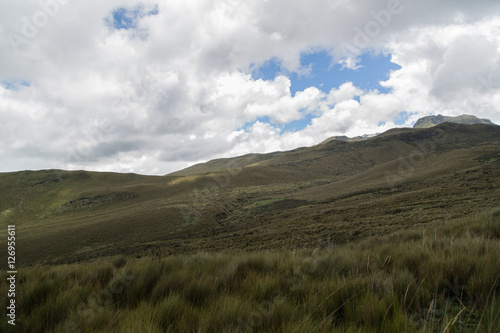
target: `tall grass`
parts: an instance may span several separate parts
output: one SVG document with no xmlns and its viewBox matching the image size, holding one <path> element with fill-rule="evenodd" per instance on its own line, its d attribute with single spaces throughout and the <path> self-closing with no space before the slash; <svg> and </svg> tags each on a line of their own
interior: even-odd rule
<svg viewBox="0 0 500 333">
<path fill-rule="evenodd" d="M 500 209 L 476 217 L 445 222 L 426 229 L 411 230 L 381 237 L 365 239 L 357 243 L 329 249 L 254 253 L 233 255 L 200 253 L 195 255 L 134 259 L 118 257 L 77 265 L 39 266 L 22 269 L 18 274 L 17 331 L 26 332 L 305 332 L 456 332 L 460 331 L 492 332 L 500 326 L 500 270 L 497 265 L 500 254 Z M 3 320 L 0 324 L 0 331 L 7 332 L 13 329 Z M 2 284 L 0 292 L 3 298 L 6 294 L 6 285 Z"/>
</svg>

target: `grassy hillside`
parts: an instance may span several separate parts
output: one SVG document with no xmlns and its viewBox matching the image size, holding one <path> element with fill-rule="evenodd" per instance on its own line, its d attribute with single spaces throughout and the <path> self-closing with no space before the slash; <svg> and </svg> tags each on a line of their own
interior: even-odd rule
<svg viewBox="0 0 500 333">
<path fill-rule="evenodd" d="M 38 266 L 22 269 L 19 274 L 18 332 L 338 332 L 494 332 L 500 325 L 500 272 L 497 265 L 500 254 L 500 210 L 496 209 L 473 217 L 457 219 L 382 236 L 368 237 L 362 241 L 341 246 L 330 244 L 323 249 L 242 253 L 235 255 L 206 253 L 138 259 L 121 256 L 76 265 Z M 0 322 L 0 331 L 8 332 L 6 320 Z M 6 284 L 0 286 L 0 295 L 6 295 Z"/>
<path fill-rule="evenodd" d="M 500 250 L 500 126 L 487 125 L 463 125 L 446 123 L 427 129 L 393 129 L 374 138 L 359 141 L 329 140 L 315 146 L 288 151 L 215 160 L 164 177 L 78 171 L 45 170 L 0 174 L 0 247 L 6 248 L 6 225 L 16 224 L 17 292 L 17 332 L 274 332 L 493 332 L 500 324 L 500 272 L 497 267 Z M 7 284 L 0 284 L 0 297 L 6 307 Z M 7 264 L 7 251 L 0 251 L 0 263 Z M 0 321 L 0 331 L 12 331 L 5 321 Z"/>
<path fill-rule="evenodd" d="M 31 265 L 35 263 L 71 263 L 103 256 L 123 254 L 137 256 L 195 253 L 201 251 L 277 250 L 321 247 L 324 242 L 340 244 L 430 223 L 465 216 L 496 207 L 499 201 L 500 131 L 499 126 L 443 124 L 430 129 L 395 129 L 368 140 L 356 142 L 330 141 L 308 148 L 302 148 L 291 151 L 214 161 L 185 170 L 185 175 L 175 174 L 159 177 L 107 173 L 48 171 L 9 173 L 0 174 L 0 223 L 3 227 L 0 236 L 4 239 L 7 224 L 16 224 L 18 233 L 20 265 Z M 0 252 L 0 262 L 6 262 L 5 252 Z"/>
</svg>

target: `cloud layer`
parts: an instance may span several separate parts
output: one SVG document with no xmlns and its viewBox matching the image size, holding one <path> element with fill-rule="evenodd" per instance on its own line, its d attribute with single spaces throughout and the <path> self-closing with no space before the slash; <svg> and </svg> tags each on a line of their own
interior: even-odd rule
<svg viewBox="0 0 500 333">
<path fill-rule="evenodd" d="M 398 119 L 402 126 L 409 126 L 420 116 L 440 113 L 448 115 L 473 114 L 500 123 L 500 3 L 496 1 L 452 1 L 370 0 L 254 1 L 210 0 L 158 2 L 152 1 L 90 1 L 64 0 L 19 1 L 7 0 L 0 7 L 0 171 L 49 168 L 105 170 L 151 174 L 163 174 L 197 162 L 217 157 L 289 149 L 317 143 L 333 135 L 357 135 L 380 132 L 395 126 Z M 325 50 L 348 71 L 363 65 L 359 56 L 366 53 L 391 55 L 391 61 L 402 68 L 390 73 L 389 80 L 379 83 L 390 92 L 366 91 L 347 82 L 329 91 L 313 86 L 292 95 L 290 77 L 281 74 L 270 80 L 257 79 L 251 74 L 270 59 L 278 59 L 287 72 L 306 74 L 307 70 L 300 62 L 301 54 Z M 309 125 L 298 131 L 284 131 L 282 126 L 306 117 L 313 118 Z"/>
</svg>

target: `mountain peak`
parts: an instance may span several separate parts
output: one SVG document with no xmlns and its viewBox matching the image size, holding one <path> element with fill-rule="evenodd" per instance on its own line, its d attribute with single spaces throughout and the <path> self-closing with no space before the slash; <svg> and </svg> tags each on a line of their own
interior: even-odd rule
<svg viewBox="0 0 500 333">
<path fill-rule="evenodd" d="M 438 116 L 432 115 L 434 116 L 428 116 L 418 119 L 412 128 L 427 128 L 435 126 L 445 122 L 448 122 L 468 125 L 475 124 L 484 124 L 495 125 L 490 120 L 486 119 L 481 119 L 475 116 L 471 115 L 464 115 L 453 117 L 448 116 L 444 116 L 440 114 L 436 115 Z"/>
</svg>

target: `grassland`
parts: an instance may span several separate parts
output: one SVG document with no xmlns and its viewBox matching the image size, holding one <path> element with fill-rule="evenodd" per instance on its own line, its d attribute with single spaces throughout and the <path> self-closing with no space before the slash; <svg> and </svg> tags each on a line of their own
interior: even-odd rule
<svg viewBox="0 0 500 333">
<path fill-rule="evenodd" d="M 499 278 L 500 127 L 491 125 L 455 125 L 446 123 L 429 129 L 394 129 L 367 140 L 348 142 L 331 139 L 312 147 L 283 152 L 216 160 L 161 177 L 81 171 L 42 170 L 0 174 L 0 248 L 6 248 L 6 225 L 16 224 L 16 248 L 18 276 L 18 332 L 270 332 L 443 332 L 493 332 L 499 324 Z M 0 251 L 0 266 L 7 263 L 6 251 Z M 5 284 L 1 284 L 0 297 L 6 301 Z M 1 321 L 0 332 L 13 329 Z"/>
<path fill-rule="evenodd" d="M 500 252 L 500 208 L 474 217 L 458 219 L 379 237 L 370 237 L 358 242 L 312 250 L 249 252 L 236 255 L 203 253 L 138 259 L 121 256 L 100 259 L 82 264 L 33 266 L 19 271 L 18 332 L 333 332 L 494 332 L 500 325 L 500 272 L 497 265 Z M 4 332 L 13 330 L 2 320 L 0 330 Z M 6 295 L 6 286 L 2 284 L 0 295 Z"/>
<path fill-rule="evenodd" d="M 496 207 L 500 201 L 500 127 L 484 125 L 457 125 L 444 124 L 430 129 L 395 129 L 368 140 L 356 142 L 330 141 L 312 147 L 263 155 L 213 161 L 173 174 L 160 177 L 80 171 L 47 170 L 0 174 L 0 246 L 4 240 L 7 224 L 15 224 L 17 231 L 19 266 L 28 266 L 39 263 L 56 264 L 79 262 L 111 255 L 143 256 L 206 252 L 273 251 L 323 247 L 327 243 L 339 244 L 470 215 Z M 0 251 L 0 263 L 6 262 L 6 253 Z"/>
</svg>

